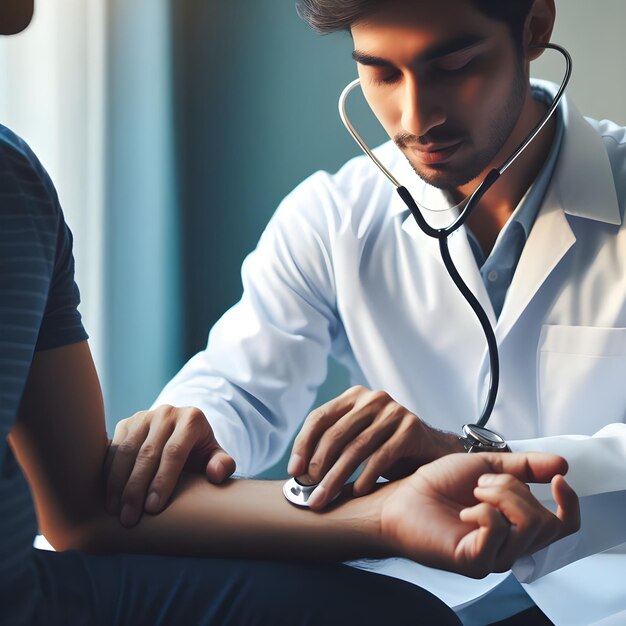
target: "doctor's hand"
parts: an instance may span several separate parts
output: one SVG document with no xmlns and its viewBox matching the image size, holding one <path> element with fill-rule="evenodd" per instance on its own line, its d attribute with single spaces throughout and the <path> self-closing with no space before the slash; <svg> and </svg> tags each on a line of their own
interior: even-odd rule
<svg viewBox="0 0 626 626">
<path fill-rule="evenodd" d="M 387 393 L 356 386 L 311 412 L 295 440 L 287 472 L 305 483 L 320 483 L 309 501 L 311 508 L 319 510 L 331 502 L 341 490 L 344 484 L 363 462 L 368 461 L 353 487 L 354 495 L 361 496 L 371 492 L 380 476 L 392 480 L 408 476 L 420 466 L 447 454 L 465 451 L 456 435 L 431 428 L 408 410 L 393 400 Z"/>
<path fill-rule="evenodd" d="M 389 495 L 382 505 L 381 530 L 393 553 L 402 554 L 425 565 L 452 571 L 475 578 L 481 578 L 490 573 L 507 571 L 518 558 L 532 553 L 579 529 L 580 523 L 578 497 L 561 475 L 567 471 L 567 463 L 562 457 L 543 453 L 465 453 L 450 455 L 423 466 L 409 477 L 388 485 Z M 551 482 L 557 509 L 555 515 L 536 500 L 525 482 Z"/>
<path fill-rule="evenodd" d="M 106 492 L 106 507 L 109 514 L 118 515 L 123 526 L 133 526 L 138 522 L 144 511 L 155 515 L 164 509 L 183 470 L 205 473 L 210 482 L 220 484 L 235 471 L 235 460 L 220 447 L 204 414 L 198 409 L 189 407 L 181 408 L 164 405 L 153 410 L 140 412 L 118 423 L 105 462 Z"/>
</svg>

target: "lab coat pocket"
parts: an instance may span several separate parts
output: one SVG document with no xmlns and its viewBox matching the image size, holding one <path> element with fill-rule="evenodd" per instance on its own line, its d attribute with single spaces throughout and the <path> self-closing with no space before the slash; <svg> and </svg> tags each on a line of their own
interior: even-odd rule
<svg viewBox="0 0 626 626">
<path fill-rule="evenodd" d="M 592 434 L 607 424 L 624 421 L 626 405 L 626 328 L 609 328 L 544 325 L 541 332 L 537 356 L 537 381 L 540 433 L 544 436 L 563 434 Z"/>
</svg>

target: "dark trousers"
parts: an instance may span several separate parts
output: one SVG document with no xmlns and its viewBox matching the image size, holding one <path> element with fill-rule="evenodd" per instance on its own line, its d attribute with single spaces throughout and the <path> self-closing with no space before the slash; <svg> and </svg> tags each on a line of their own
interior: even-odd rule
<svg viewBox="0 0 626 626">
<path fill-rule="evenodd" d="M 38 551 L 34 559 L 42 593 L 33 607 L 33 624 L 107 626 L 197 625 L 234 626 L 261 625 L 275 626 L 424 625 L 443 626 L 460 624 L 454 613 L 433 595 L 409 583 L 340 565 L 332 565 L 131 555 L 91 556 L 75 552 L 57 553 Z"/>
</svg>

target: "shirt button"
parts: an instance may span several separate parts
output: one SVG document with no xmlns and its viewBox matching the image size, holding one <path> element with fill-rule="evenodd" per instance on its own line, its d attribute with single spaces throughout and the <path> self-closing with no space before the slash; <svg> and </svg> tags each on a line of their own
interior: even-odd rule
<svg viewBox="0 0 626 626">
<path fill-rule="evenodd" d="M 487 277 L 490 282 L 495 282 L 498 278 L 498 272 L 494 270 L 492 270 L 488 273 Z"/>
</svg>

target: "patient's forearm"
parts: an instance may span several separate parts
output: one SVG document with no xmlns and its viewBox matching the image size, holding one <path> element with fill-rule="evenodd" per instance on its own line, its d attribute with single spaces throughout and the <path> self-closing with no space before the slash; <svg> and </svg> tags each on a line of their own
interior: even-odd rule
<svg viewBox="0 0 626 626">
<path fill-rule="evenodd" d="M 380 506 L 391 485 L 367 497 L 347 500 L 322 513 L 296 508 L 283 498 L 281 482 L 269 481 L 233 480 L 222 486 L 211 485 L 205 478 L 194 475 L 184 475 L 170 507 L 157 516 L 144 515 L 139 524 L 131 529 L 123 528 L 117 518 L 104 513 L 91 522 L 81 541 L 83 549 L 96 552 L 143 552 L 184 555 L 241 558 L 343 560 L 359 557 L 385 557 L 390 553 L 380 534 Z"/>
<path fill-rule="evenodd" d="M 323 514 L 297 509 L 284 500 L 281 483 L 237 480 L 220 487 L 210 484 L 204 475 L 184 475 L 169 507 L 156 517 L 144 515 L 140 523 L 130 530 L 121 526 L 119 518 L 106 514 L 103 466 L 107 446 L 101 393 L 88 346 L 84 342 L 37 353 L 34 358 L 17 420 L 10 437 L 14 451 L 28 478 L 35 500 L 41 529 L 56 549 L 80 548 L 96 552 L 139 552 L 255 558 L 345 559 L 356 556 L 380 556 L 386 551 L 378 534 L 382 493 L 348 501 Z"/>
</svg>

